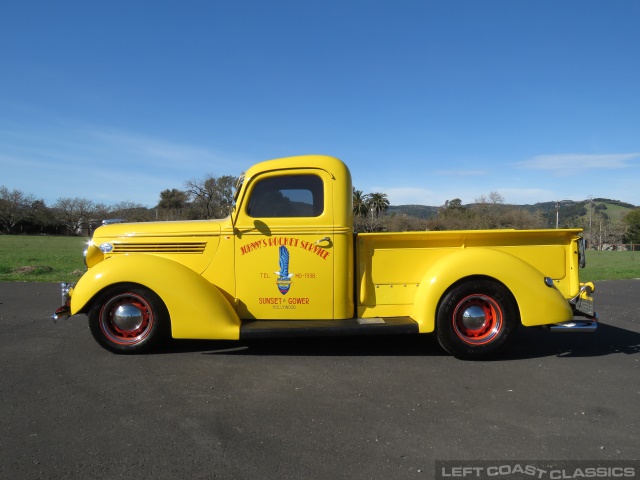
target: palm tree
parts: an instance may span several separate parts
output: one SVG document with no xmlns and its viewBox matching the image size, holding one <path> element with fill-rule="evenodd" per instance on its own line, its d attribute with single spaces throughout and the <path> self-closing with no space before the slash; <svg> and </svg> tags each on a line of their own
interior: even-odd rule
<svg viewBox="0 0 640 480">
<path fill-rule="evenodd" d="M 369 210 L 369 207 L 367 203 L 367 196 L 363 194 L 362 190 L 356 190 L 354 186 L 353 191 L 353 211 L 354 215 L 359 216 L 366 216 Z"/>
<path fill-rule="evenodd" d="M 386 193 L 372 193 L 367 196 L 367 204 L 370 209 L 376 213 L 376 218 L 378 218 L 380 212 L 386 211 L 390 204 Z"/>
</svg>

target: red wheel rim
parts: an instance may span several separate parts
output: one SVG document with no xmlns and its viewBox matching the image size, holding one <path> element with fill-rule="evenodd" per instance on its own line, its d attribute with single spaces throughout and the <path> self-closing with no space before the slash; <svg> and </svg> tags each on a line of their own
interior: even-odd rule
<svg viewBox="0 0 640 480">
<path fill-rule="evenodd" d="M 133 293 L 123 293 L 112 298 L 103 306 L 100 312 L 100 327 L 105 336 L 111 341 L 120 345 L 134 345 L 140 343 L 150 334 L 154 321 L 153 310 L 147 301 L 142 297 Z"/>
<path fill-rule="evenodd" d="M 459 302 L 453 314 L 452 320 L 455 333 L 462 341 L 470 345 L 481 345 L 489 343 L 495 339 L 501 331 L 503 326 L 503 312 L 499 304 L 492 298 L 488 296 L 479 294 L 473 294 L 465 298 Z"/>
</svg>

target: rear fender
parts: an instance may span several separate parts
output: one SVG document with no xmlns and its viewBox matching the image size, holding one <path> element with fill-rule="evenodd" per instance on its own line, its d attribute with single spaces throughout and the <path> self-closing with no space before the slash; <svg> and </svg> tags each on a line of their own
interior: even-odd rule
<svg viewBox="0 0 640 480">
<path fill-rule="evenodd" d="M 573 314 L 569 303 L 557 289 L 544 285 L 544 274 L 519 258 L 504 252 L 488 248 L 475 248 L 461 250 L 438 261 L 425 273 L 417 291 L 411 317 L 419 324 L 421 334 L 435 330 L 435 318 L 440 300 L 451 286 L 467 277 L 478 276 L 490 277 L 504 284 L 512 293 L 517 303 L 522 324 L 529 326 L 557 323 L 573 319 Z"/>
<path fill-rule="evenodd" d="M 209 339 L 238 339 L 240 322 L 236 312 L 217 287 L 189 268 L 166 258 L 151 255 L 137 254 L 109 258 L 91 268 L 78 282 L 73 290 L 71 300 L 71 314 L 85 313 L 91 308 L 94 298 L 107 287 L 122 283 L 136 283 L 146 287 L 158 294 L 167 307 L 171 321 L 172 338 Z"/>
</svg>

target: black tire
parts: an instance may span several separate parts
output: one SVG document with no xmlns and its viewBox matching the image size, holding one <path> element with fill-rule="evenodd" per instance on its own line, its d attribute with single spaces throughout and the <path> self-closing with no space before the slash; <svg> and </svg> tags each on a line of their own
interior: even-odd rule
<svg viewBox="0 0 640 480">
<path fill-rule="evenodd" d="M 104 292 L 94 304 L 88 314 L 91 333 L 98 343 L 104 348 L 115 353 L 129 354 L 147 352 L 168 338 L 170 323 L 168 311 L 159 296 L 149 289 L 133 284 L 127 284 L 114 287 Z"/>
<path fill-rule="evenodd" d="M 520 322 L 519 311 L 513 295 L 502 283 L 486 278 L 476 278 L 467 280 L 455 286 L 445 294 L 439 306 L 436 321 L 437 337 L 440 344 L 446 351 L 458 358 L 470 360 L 490 358 L 507 346 Z"/>
</svg>

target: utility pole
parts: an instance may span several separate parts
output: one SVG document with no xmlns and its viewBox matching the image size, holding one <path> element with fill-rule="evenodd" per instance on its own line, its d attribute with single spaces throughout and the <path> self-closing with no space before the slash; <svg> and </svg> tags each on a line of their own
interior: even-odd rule
<svg viewBox="0 0 640 480">
<path fill-rule="evenodd" d="M 590 230 L 589 237 L 589 248 L 592 248 L 592 218 L 593 202 L 593 198 L 590 194 L 588 197 L 590 203 L 589 218 L 589 232 Z"/>
<path fill-rule="evenodd" d="M 562 203 L 566 204 L 567 202 L 571 202 L 570 200 L 566 199 L 562 200 L 563 201 L 557 200 L 556 203 L 556 229 L 559 229 L 559 210 Z"/>
<path fill-rule="evenodd" d="M 602 250 L 602 221 L 600 218 L 599 223 L 599 245 L 598 250 Z"/>
</svg>

